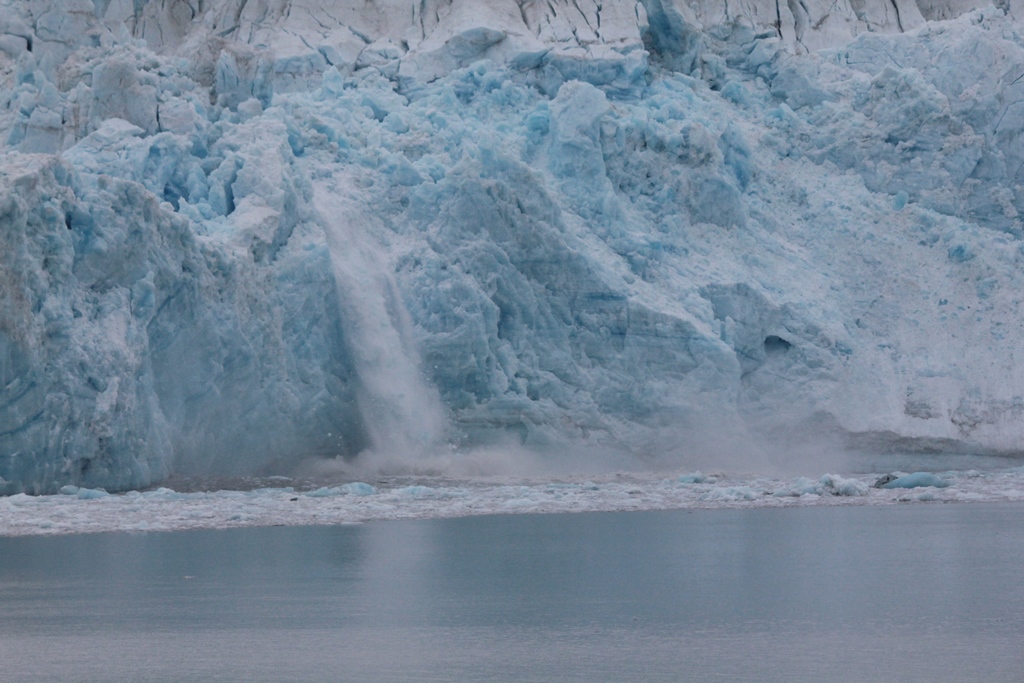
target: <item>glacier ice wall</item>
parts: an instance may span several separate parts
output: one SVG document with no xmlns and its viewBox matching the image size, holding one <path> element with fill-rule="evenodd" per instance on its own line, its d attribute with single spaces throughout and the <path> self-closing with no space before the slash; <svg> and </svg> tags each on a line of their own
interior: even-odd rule
<svg viewBox="0 0 1024 683">
<path fill-rule="evenodd" d="M 968 1 L 764 2 L 441 0 L 372 3 L 245 0 L 0 0 L 0 492 L 47 492 L 66 484 L 122 489 L 146 485 L 170 474 L 242 474 L 288 468 L 299 459 L 514 444 L 551 452 L 623 452 L 722 462 L 770 442 L 805 441 L 872 451 L 1017 453 L 1024 432 L 1020 346 L 1024 144 L 1024 45 L 1015 2 L 979 10 Z"/>
</svg>

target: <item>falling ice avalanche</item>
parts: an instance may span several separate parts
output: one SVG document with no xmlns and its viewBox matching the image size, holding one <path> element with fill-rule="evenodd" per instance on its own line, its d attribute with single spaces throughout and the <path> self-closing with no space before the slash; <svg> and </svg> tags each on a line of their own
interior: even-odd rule
<svg viewBox="0 0 1024 683">
<path fill-rule="evenodd" d="M 965 0 L 694 0 L 0 0 L 0 493 L 50 493 L 68 485 L 126 491 L 178 476 L 274 473 L 306 460 L 510 449 L 550 459 L 603 457 L 749 463 L 846 451 L 997 455 L 1019 452 L 1024 437 L 1024 3 Z"/>
</svg>

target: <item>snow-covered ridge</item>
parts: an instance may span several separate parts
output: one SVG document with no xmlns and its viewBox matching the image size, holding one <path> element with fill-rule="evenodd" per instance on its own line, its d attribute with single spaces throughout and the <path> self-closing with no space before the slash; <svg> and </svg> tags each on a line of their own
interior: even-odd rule
<svg viewBox="0 0 1024 683">
<path fill-rule="evenodd" d="M 368 3 L 0 1 L 0 492 L 52 492 L 67 484 L 124 491 L 162 480 L 167 474 L 282 472 L 309 458 L 375 454 L 400 460 L 486 446 L 565 459 L 635 457 L 701 465 L 759 467 L 780 459 L 822 460 L 844 450 L 1015 454 L 1024 435 L 1021 278 L 1024 147 L 1024 48 L 1013 6 L 972 11 L 958 5 L 766 3 Z"/>
<path fill-rule="evenodd" d="M 408 79 L 431 80 L 483 58 L 531 67 L 546 65 L 561 71 L 579 59 L 632 63 L 645 49 L 693 62 L 703 35 L 721 38 L 738 29 L 776 36 L 794 52 L 841 46 L 863 32 L 897 33 L 915 29 L 928 20 L 950 19 L 986 5 L 975 0 L 841 0 L 837 2 L 761 0 L 739 2 L 664 0 L 422 0 L 375 0 L 366 2 L 303 0 L 131 0 L 71 0 L 67 2 L 6 2 L 4 25 L 0 25 L 7 53 L 29 47 L 60 62 L 74 47 L 102 42 L 106 35 L 126 30 L 159 53 L 179 55 L 204 65 L 194 67 L 208 71 L 225 49 L 232 58 L 255 62 L 242 68 L 266 69 L 278 80 L 300 80 L 334 66 L 342 71 L 374 64 Z M 1022 7 L 1008 0 L 1000 7 L 1009 14 L 1019 14 Z"/>
<path fill-rule="evenodd" d="M 794 48 L 814 49 L 841 44 L 866 31 L 889 33 L 913 30 L 928 20 L 950 19 L 985 5 L 973 0 L 842 0 L 838 2 L 762 0 L 739 2 L 663 0 L 489 0 L 426 0 L 414 3 L 401 0 L 376 0 L 372 2 L 320 2 L 312 0 L 232 0 L 216 3 L 188 0 L 130 2 L 114 0 L 96 3 L 96 15 L 104 21 L 122 23 L 156 49 L 174 49 L 190 41 L 195 33 L 214 35 L 253 46 L 270 48 L 288 56 L 302 55 L 313 49 L 336 66 L 356 64 L 368 45 L 380 45 L 370 50 L 378 59 L 387 45 L 395 54 L 432 59 L 460 60 L 501 56 L 524 59 L 550 51 L 594 57 L 614 50 L 624 53 L 643 47 L 644 34 L 653 31 L 665 43 L 685 38 L 684 23 L 694 34 L 743 24 L 757 32 L 773 32 Z M 1009 13 L 1022 8 L 1006 1 L 1001 8 Z"/>
</svg>

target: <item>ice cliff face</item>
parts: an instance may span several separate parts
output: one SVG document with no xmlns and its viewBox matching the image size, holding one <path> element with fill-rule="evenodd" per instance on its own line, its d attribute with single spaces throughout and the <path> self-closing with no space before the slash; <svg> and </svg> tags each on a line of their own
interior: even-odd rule
<svg viewBox="0 0 1024 683">
<path fill-rule="evenodd" d="M 514 443 L 541 450 L 613 451 L 714 459 L 787 438 L 872 450 L 1010 452 L 1024 439 L 1021 282 L 1024 151 L 1024 45 L 1015 4 L 978 11 L 966 2 L 580 2 L 188 0 L 0 0 L 0 492 L 49 492 L 66 483 L 120 489 L 146 485 L 170 473 L 247 473 L 286 467 L 301 458 Z"/>
</svg>

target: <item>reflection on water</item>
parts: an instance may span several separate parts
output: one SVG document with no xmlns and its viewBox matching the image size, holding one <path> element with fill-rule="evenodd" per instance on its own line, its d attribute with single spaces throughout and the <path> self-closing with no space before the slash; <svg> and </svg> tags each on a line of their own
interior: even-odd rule
<svg viewBox="0 0 1024 683">
<path fill-rule="evenodd" d="M 160 534 L 0 538 L 0 664 L 8 681 L 596 681 L 773 680 L 1018 681 L 1024 660 L 1020 644 L 1024 631 L 1024 530 L 1021 505 L 918 506 L 509 516 L 372 524 L 344 527 L 264 528 Z"/>
</svg>

